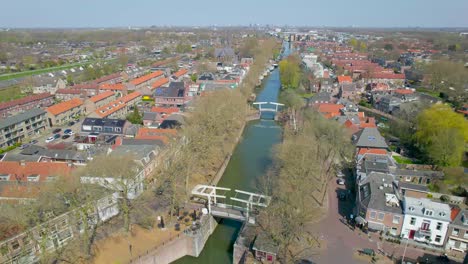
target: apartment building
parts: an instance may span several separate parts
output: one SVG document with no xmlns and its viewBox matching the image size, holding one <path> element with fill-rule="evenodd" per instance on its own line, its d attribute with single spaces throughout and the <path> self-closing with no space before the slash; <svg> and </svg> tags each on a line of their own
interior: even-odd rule
<svg viewBox="0 0 468 264">
<path fill-rule="evenodd" d="M 34 108 L 47 107 L 54 103 L 54 96 L 48 92 L 43 94 L 34 95 L 28 96 L 23 98 L 2 103 L 0 103 L 0 119 L 15 115 L 26 111 Z"/>
<path fill-rule="evenodd" d="M 54 126 L 64 124 L 70 121 L 76 117 L 84 113 L 83 108 L 83 102 L 80 98 L 75 98 L 70 100 L 60 103 L 54 105 L 46 109 L 49 126 Z"/>
<path fill-rule="evenodd" d="M 35 108 L 22 113 L 0 120 L 0 148 L 12 145 L 34 135 L 40 134 L 47 126 L 46 111 L 38 108 Z"/>
</svg>

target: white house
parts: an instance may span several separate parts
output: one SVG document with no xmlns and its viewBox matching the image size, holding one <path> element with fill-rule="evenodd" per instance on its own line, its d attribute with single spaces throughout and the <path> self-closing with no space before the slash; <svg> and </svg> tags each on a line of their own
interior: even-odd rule
<svg viewBox="0 0 468 264">
<path fill-rule="evenodd" d="M 445 240 L 449 224 L 451 221 L 451 210 L 450 205 L 432 201 L 430 199 L 422 198 L 405 197 L 404 202 L 404 219 L 401 237 L 419 242 L 426 242 L 438 246 L 442 246 Z"/>
</svg>

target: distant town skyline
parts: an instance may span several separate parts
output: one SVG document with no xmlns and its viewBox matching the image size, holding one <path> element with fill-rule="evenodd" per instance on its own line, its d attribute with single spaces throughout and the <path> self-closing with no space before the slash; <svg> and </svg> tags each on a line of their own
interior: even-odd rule
<svg viewBox="0 0 468 264">
<path fill-rule="evenodd" d="M 386 1 L 364 0 L 357 1 L 341 0 L 330 1 L 302 0 L 279 1 L 273 0 L 239 0 L 231 2 L 224 2 L 217 0 L 179 1 L 175 3 L 170 1 L 148 0 L 125 1 L 121 0 L 86 0 L 69 2 L 56 0 L 46 0 L 36 1 L 19 0 L 2 2 L 3 13 L 0 19 L 0 27 L 7 28 L 59 28 L 100 27 L 117 27 L 180 26 L 208 26 L 212 25 L 225 26 L 260 24 L 321 27 L 321 26 L 338 27 L 468 27 L 468 17 L 465 13 L 468 9 L 468 1 L 464 0 L 439 1 L 435 0 L 400 0 Z"/>
</svg>

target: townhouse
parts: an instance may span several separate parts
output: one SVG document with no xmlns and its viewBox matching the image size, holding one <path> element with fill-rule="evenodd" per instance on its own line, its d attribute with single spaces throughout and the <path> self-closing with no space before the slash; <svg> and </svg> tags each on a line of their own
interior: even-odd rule
<svg viewBox="0 0 468 264">
<path fill-rule="evenodd" d="M 84 93 L 84 90 L 74 89 L 58 89 L 55 94 L 55 98 L 60 101 L 65 101 L 70 100 L 74 98 L 84 98 L 86 97 L 86 93 Z"/>
<path fill-rule="evenodd" d="M 404 207 L 404 220 L 402 230 L 402 237 L 407 239 L 430 244 L 437 246 L 442 246 L 446 238 L 448 227 L 451 221 L 451 207 L 447 204 L 436 202 L 426 198 L 416 198 L 405 196 L 403 201 Z"/>
<path fill-rule="evenodd" d="M 188 70 L 186 69 L 181 69 L 171 75 L 172 80 L 177 81 L 181 80 L 180 79 L 188 74 Z"/>
<path fill-rule="evenodd" d="M 47 107 L 54 104 L 54 96 L 49 93 L 43 93 L 45 94 L 40 94 L 28 96 L 23 98 L 2 103 L 0 103 L 0 119 L 15 115 L 34 108 L 38 108 Z"/>
<path fill-rule="evenodd" d="M 81 127 L 81 131 L 85 133 L 98 133 L 114 135 L 124 135 L 125 131 L 131 125 L 128 121 L 120 119 L 94 118 L 88 117 L 83 120 Z"/>
<path fill-rule="evenodd" d="M 137 78 L 130 81 L 129 83 L 134 86 L 134 89 L 137 90 L 144 87 L 151 87 L 151 84 L 159 78 L 161 78 L 164 76 L 164 72 L 160 71 L 157 71 L 150 73 Z"/>
<path fill-rule="evenodd" d="M 367 225 L 369 230 L 378 231 L 382 231 L 393 236 L 400 236 L 404 218 L 396 183 L 393 176 L 389 174 L 377 172 L 371 172 L 359 185 L 359 190 L 357 194 L 357 208 L 358 216 L 355 220 L 359 224 Z"/>
<path fill-rule="evenodd" d="M 456 251 L 464 253 L 468 252 L 468 209 L 463 209 L 461 210 L 457 208 L 452 210 L 453 221 L 450 225 L 447 233 L 446 250 L 451 251 Z"/>
<path fill-rule="evenodd" d="M 75 98 L 70 100 L 56 104 L 47 108 L 46 110 L 47 112 L 48 124 L 50 127 L 64 124 L 83 114 L 85 114 L 83 106 L 83 102 L 80 98 Z"/>
<path fill-rule="evenodd" d="M 86 112 L 90 113 L 95 111 L 96 109 L 101 107 L 107 104 L 116 99 L 116 93 L 112 91 L 105 91 L 86 100 L 84 104 L 85 110 Z"/>
<path fill-rule="evenodd" d="M 0 148 L 6 147 L 22 141 L 27 138 L 38 135 L 47 128 L 47 124 L 46 111 L 38 108 L 35 108 L 19 114 L 9 117 L 5 119 L 0 119 Z"/>
<path fill-rule="evenodd" d="M 102 107 L 98 108 L 93 112 L 91 113 L 90 117 L 103 118 L 125 118 L 129 112 L 136 104 L 140 102 L 142 97 L 140 92 L 136 91 L 122 97 L 102 106 Z"/>
<path fill-rule="evenodd" d="M 156 88 L 154 95 L 155 99 L 155 103 L 157 106 L 170 107 L 180 107 L 186 104 L 189 99 L 187 92 L 188 88 L 184 82 L 171 82 L 167 88 Z"/>
</svg>

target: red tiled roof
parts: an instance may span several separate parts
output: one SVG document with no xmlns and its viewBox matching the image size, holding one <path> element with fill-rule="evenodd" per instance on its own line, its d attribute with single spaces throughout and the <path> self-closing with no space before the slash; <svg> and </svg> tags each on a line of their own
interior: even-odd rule
<svg viewBox="0 0 468 264">
<path fill-rule="evenodd" d="M 137 133 L 137 134 L 134 139 L 143 139 L 156 140 L 160 140 L 164 142 L 164 143 L 168 143 L 170 135 L 171 136 L 175 136 L 177 132 L 175 129 L 162 129 L 144 128 L 140 128 Z"/>
<path fill-rule="evenodd" d="M 46 110 L 50 113 L 54 115 L 58 115 L 59 114 L 70 110 L 83 104 L 83 102 L 81 99 L 77 98 L 73 98 L 73 99 L 63 102 L 53 105 L 47 108 Z"/>
<path fill-rule="evenodd" d="M 186 69 L 182 69 L 178 71 L 173 74 L 173 77 L 174 75 L 177 79 L 178 78 L 188 73 L 188 70 Z"/>
<path fill-rule="evenodd" d="M 99 84 L 103 82 L 104 82 L 121 77 L 121 74 L 119 73 L 115 73 L 113 74 L 109 74 L 111 75 L 104 76 L 93 81 L 96 83 Z"/>
<path fill-rule="evenodd" d="M 56 94 L 80 94 L 83 92 L 78 89 L 58 89 L 56 92 Z"/>
<path fill-rule="evenodd" d="M 377 155 L 386 155 L 388 154 L 386 150 L 384 149 L 376 149 L 370 148 L 372 149 L 366 148 L 360 148 L 358 152 L 358 155 L 372 154 Z"/>
<path fill-rule="evenodd" d="M 316 104 L 315 106 L 320 113 L 324 114 L 326 118 L 330 118 L 333 117 L 340 115 L 340 110 L 345 107 L 344 106 L 340 104 L 324 103 L 318 103 L 320 104 Z"/>
<path fill-rule="evenodd" d="M 129 82 L 135 85 L 138 85 L 145 82 L 160 76 L 164 74 L 162 71 L 157 71 L 153 72 L 132 80 Z"/>
<path fill-rule="evenodd" d="M 403 74 L 385 73 L 373 73 L 372 75 L 371 73 L 371 78 L 378 79 L 405 79 L 405 75 Z"/>
<path fill-rule="evenodd" d="M 151 110 L 151 112 L 162 113 L 170 114 L 175 113 L 180 111 L 180 109 L 176 107 L 171 107 L 167 108 L 163 107 L 152 107 Z"/>
<path fill-rule="evenodd" d="M 363 120 L 361 120 L 360 124 L 360 128 L 376 128 L 375 118 L 373 117 L 368 117 L 366 121 L 366 118 L 363 118 Z"/>
<path fill-rule="evenodd" d="M 123 83 L 111 84 L 110 84 L 104 83 L 106 84 L 101 84 L 99 87 L 99 89 L 104 90 L 120 90 L 118 91 L 124 90 L 125 86 Z"/>
<path fill-rule="evenodd" d="M 456 218 L 458 214 L 461 210 L 459 207 L 455 206 L 451 208 L 451 216 L 450 216 L 452 221 Z"/>
<path fill-rule="evenodd" d="M 397 89 L 396 88 L 395 93 L 400 94 L 413 94 L 414 92 L 413 90 L 409 89 Z"/>
<path fill-rule="evenodd" d="M 28 96 L 23 98 L 10 101 L 6 102 L 0 103 L 0 110 L 9 108 L 16 105 L 22 105 L 27 103 L 36 101 L 44 99 L 49 97 L 53 97 L 54 96 L 49 93 L 40 93 L 42 94 Z"/>
<path fill-rule="evenodd" d="M 0 174 L 6 174 L 10 175 L 9 180 L 11 182 L 28 182 L 28 176 L 33 175 L 39 175 L 38 182 L 42 182 L 46 181 L 48 176 L 69 176 L 73 168 L 66 163 L 48 162 L 25 162 L 21 165 L 22 162 L 12 161 L 2 161 L 0 164 Z"/>
<path fill-rule="evenodd" d="M 169 58 L 165 60 L 161 61 L 159 61 L 153 64 L 152 67 L 157 67 L 162 66 L 169 63 L 179 60 L 179 57 L 175 57 L 173 58 Z"/>
<path fill-rule="evenodd" d="M 102 100 L 114 95 L 115 93 L 111 91 L 106 91 L 104 92 L 94 96 L 89 99 L 91 102 L 95 103 Z"/>
<path fill-rule="evenodd" d="M 340 84 L 345 83 L 352 83 L 352 78 L 349 76 L 338 76 L 338 81 Z"/>
<path fill-rule="evenodd" d="M 111 102 L 95 110 L 95 113 L 99 115 L 101 117 L 106 117 L 119 110 L 127 106 L 127 103 L 141 95 L 139 92 L 134 92 Z"/>
<path fill-rule="evenodd" d="M 163 78 L 156 80 L 152 85 L 152 89 L 154 89 L 166 84 L 169 83 L 169 79 L 167 78 Z"/>
</svg>

